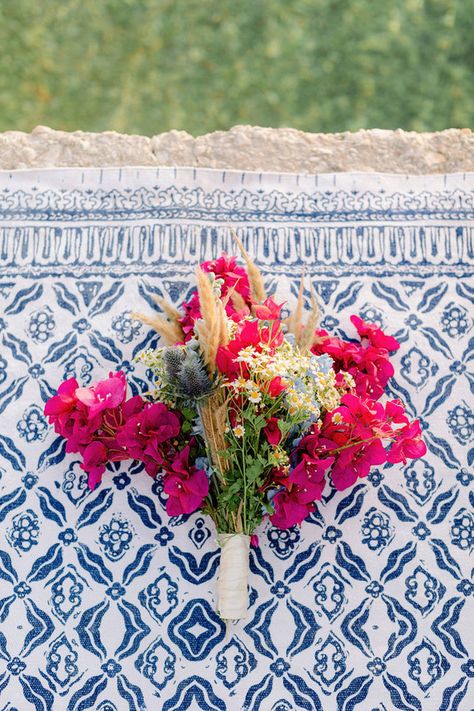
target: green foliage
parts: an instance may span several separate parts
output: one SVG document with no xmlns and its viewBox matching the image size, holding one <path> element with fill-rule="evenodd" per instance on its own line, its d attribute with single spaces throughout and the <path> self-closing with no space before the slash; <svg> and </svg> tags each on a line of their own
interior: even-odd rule
<svg viewBox="0 0 474 711">
<path fill-rule="evenodd" d="M 47 124 L 59 129 L 101 131 L 108 129 L 151 135 L 176 127 L 197 135 L 241 123 L 329 132 L 371 127 L 434 130 L 472 125 L 474 114 L 472 83 L 474 59 L 474 12 L 471 0 L 393 0 L 384 3 L 367 0 L 150 0 L 3 0 L 0 6 L 0 130 L 17 129 L 28 131 L 38 124 Z"/>
</svg>

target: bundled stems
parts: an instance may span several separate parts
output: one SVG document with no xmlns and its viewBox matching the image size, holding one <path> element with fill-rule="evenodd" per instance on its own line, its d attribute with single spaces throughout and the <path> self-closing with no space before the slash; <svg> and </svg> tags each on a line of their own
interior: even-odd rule
<svg viewBox="0 0 474 711">
<path fill-rule="evenodd" d="M 223 484 L 226 485 L 225 473 L 228 468 L 228 462 L 222 455 L 225 451 L 226 447 L 224 430 L 226 421 L 226 400 L 223 390 L 220 389 L 215 391 L 198 403 L 199 415 L 202 423 L 206 445 L 212 465 L 216 468 L 218 472 Z"/>
</svg>

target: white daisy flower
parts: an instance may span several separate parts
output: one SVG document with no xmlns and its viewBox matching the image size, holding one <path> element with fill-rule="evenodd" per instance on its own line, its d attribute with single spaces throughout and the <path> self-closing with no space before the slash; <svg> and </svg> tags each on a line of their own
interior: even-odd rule
<svg viewBox="0 0 474 711">
<path fill-rule="evenodd" d="M 245 431 L 243 426 L 239 424 L 235 427 L 233 429 L 234 434 L 236 438 L 241 438 L 245 435 L 244 434 Z"/>
</svg>

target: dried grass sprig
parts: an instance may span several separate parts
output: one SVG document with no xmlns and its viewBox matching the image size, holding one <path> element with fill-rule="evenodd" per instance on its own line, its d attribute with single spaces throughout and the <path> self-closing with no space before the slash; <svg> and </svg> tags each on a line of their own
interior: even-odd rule
<svg viewBox="0 0 474 711">
<path fill-rule="evenodd" d="M 247 309 L 247 305 L 243 297 L 239 293 L 234 290 L 230 294 L 230 299 L 236 311 L 241 311 Z"/>
<path fill-rule="evenodd" d="M 217 321 L 219 325 L 219 345 L 226 346 L 229 342 L 229 334 L 228 329 L 227 318 L 224 304 L 221 300 L 218 304 L 218 314 Z"/>
<path fill-rule="evenodd" d="M 221 299 L 217 297 L 212 288 L 209 278 L 205 272 L 198 268 L 197 273 L 197 282 L 200 305 L 201 317 L 196 323 L 195 327 L 204 361 L 208 368 L 211 375 L 213 374 L 216 368 L 216 357 L 219 346 L 228 344 L 228 333 L 226 313 L 224 304 Z"/>
<path fill-rule="evenodd" d="M 309 351 L 315 342 L 315 332 L 320 320 L 320 311 L 316 296 L 313 288 L 311 284 L 311 310 L 308 317 L 302 332 L 299 344 L 301 352 L 305 353 Z"/>
<path fill-rule="evenodd" d="M 181 326 L 177 322 L 169 321 L 165 317 L 158 315 L 150 316 L 132 311 L 131 318 L 138 320 L 154 329 L 158 333 L 165 343 L 165 344 L 170 346 L 175 344 L 184 340 L 184 333 Z"/>
<path fill-rule="evenodd" d="M 165 299 L 159 295 L 153 294 L 152 296 L 153 300 L 157 303 L 170 320 L 173 321 L 179 322 L 183 315 L 171 304 Z"/>
<path fill-rule="evenodd" d="M 208 323 L 210 328 L 216 319 L 216 308 L 217 300 L 208 275 L 199 266 L 196 270 L 196 279 L 200 308 L 202 319 Z"/>
<path fill-rule="evenodd" d="M 255 302 L 260 303 L 266 299 L 266 293 L 262 276 L 260 271 L 246 251 L 241 241 L 233 227 L 230 227 L 232 235 L 246 264 L 252 298 Z"/>
<path fill-rule="evenodd" d="M 298 343 L 301 333 L 301 327 L 303 315 L 303 301 L 304 279 L 304 272 L 299 285 L 299 287 L 297 304 L 294 310 L 285 321 L 288 329 L 288 332 L 294 334 Z"/>
<path fill-rule="evenodd" d="M 218 317 L 218 313 L 217 298 L 212 288 L 208 275 L 199 267 L 196 271 L 196 277 L 199 300 L 200 305 L 201 317 L 195 324 L 195 329 L 204 361 L 208 368 L 210 373 L 214 372 L 216 366 L 215 361 L 217 350 L 219 346 L 220 330 L 220 325 Z"/>
</svg>

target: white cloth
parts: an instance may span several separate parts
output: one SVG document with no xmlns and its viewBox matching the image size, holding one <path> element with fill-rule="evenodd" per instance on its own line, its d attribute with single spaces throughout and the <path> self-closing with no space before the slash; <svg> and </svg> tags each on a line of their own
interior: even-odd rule
<svg viewBox="0 0 474 711">
<path fill-rule="evenodd" d="M 74 169 L 0 172 L 0 533 L 0 696 L 2 709 L 95 709 L 102 711 L 130 709 L 259 711 L 385 709 L 468 711 L 473 696 L 472 567 L 469 557 L 473 545 L 472 468 L 474 435 L 472 354 L 473 176 L 280 175 L 197 169 Z M 155 341 L 145 327 L 129 319 L 129 309 L 152 309 L 152 294 L 162 294 L 177 304 L 189 295 L 195 264 L 233 250 L 228 224 L 233 225 L 261 267 L 269 288 L 283 299 L 294 299 L 303 267 L 320 297 L 324 326 L 331 332 L 353 336 L 348 316 L 353 312 L 378 322 L 401 342 L 391 394 L 404 399 L 411 415 L 422 417 L 429 452 L 424 460 L 379 470 L 347 492 L 331 492 L 301 529 L 282 532 L 265 525 L 259 532 L 260 547 L 251 551 L 249 618 L 232 625 L 229 637 L 215 609 L 219 551 L 211 523 L 201 515 L 168 520 L 160 487 L 137 466 L 117 465 L 90 494 L 76 455 L 67 455 L 42 414 L 44 402 L 64 378 L 75 375 L 85 384 L 121 367 L 126 370 L 134 393 L 148 388 L 145 371 L 131 361 L 136 353 Z"/>
</svg>

